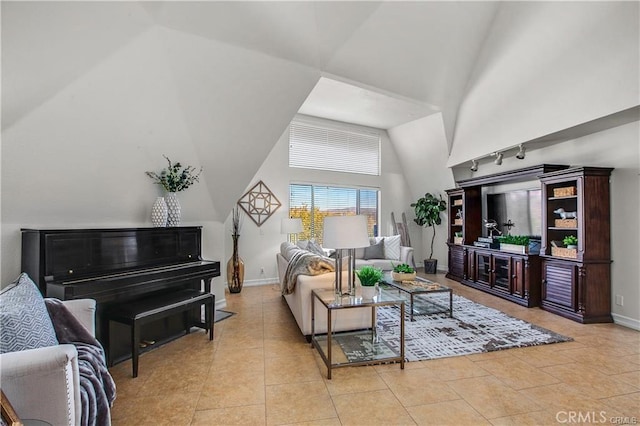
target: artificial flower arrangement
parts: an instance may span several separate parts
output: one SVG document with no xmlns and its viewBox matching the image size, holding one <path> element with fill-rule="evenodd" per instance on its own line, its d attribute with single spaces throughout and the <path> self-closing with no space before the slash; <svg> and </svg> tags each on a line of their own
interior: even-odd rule
<svg viewBox="0 0 640 426">
<path fill-rule="evenodd" d="M 164 169 L 158 174 L 155 172 L 145 172 L 148 176 L 154 180 L 156 184 L 162 185 L 167 192 L 179 192 L 184 190 L 195 183 L 199 181 L 199 177 L 202 172 L 202 166 L 196 175 L 196 170 L 194 167 L 190 166 L 183 167 L 180 162 L 172 163 L 168 156 L 162 155 L 168 161 L 168 167 Z"/>
</svg>

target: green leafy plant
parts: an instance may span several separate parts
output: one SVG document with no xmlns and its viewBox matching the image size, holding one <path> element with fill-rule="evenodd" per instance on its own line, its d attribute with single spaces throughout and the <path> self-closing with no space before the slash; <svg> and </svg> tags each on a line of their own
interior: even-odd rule
<svg viewBox="0 0 640 426">
<path fill-rule="evenodd" d="M 364 266 L 359 270 L 355 272 L 358 277 L 362 286 L 374 286 L 383 279 L 383 275 L 382 270 L 378 268 L 371 266 Z"/>
<path fill-rule="evenodd" d="M 567 235 L 563 240 L 563 244 L 566 246 L 572 245 L 576 245 L 578 244 L 578 240 L 576 236 L 572 235 Z"/>
<path fill-rule="evenodd" d="M 505 235 L 498 237 L 500 243 L 507 244 L 519 245 L 524 246 L 529 246 L 530 239 L 528 236 L 512 235 Z"/>
<path fill-rule="evenodd" d="M 196 170 L 194 167 L 190 166 L 183 167 L 180 162 L 172 163 L 168 156 L 162 155 L 168 161 L 168 167 L 164 169 L 158 174 L 155 172 L 145 172 L 147 176 L 148 176 L 154 180 L 156 184 L 162 185 L 167 192 L 179 192 L 184 190 L 195 183 L 199 181 L 199 177 L 202 172 L 202 167 L 196 174 Z"/>
<path fill-rule="evenodd" d="M 413 273 L 416 271 L 412 267 L 405 263 L 394 265 L 392 261 L 393 272 L 400 273 Z"/>
<path fill-rule="evenodd" d="M 435 225 L 440 225 L 442 221 L 440 214 L 442 211 L 446 210 L 446 202 L 441 195 L 437 197 L 427 192 L 424 197 L 419 198 L 416 202 L 411 204 L 414 209 L 416 217 L 413 221 L 420 226 L 427 226 L 432 228 L 432 234 L 429 259 L 432 259 L 434 242 L 436 233 Z"/>
<path fill-rule="evenodd" d="M 457 237 L 462 237 L 463 235 L 463 233 L 461 232 L 454 232 L 454 236 Z"/>
</svg>

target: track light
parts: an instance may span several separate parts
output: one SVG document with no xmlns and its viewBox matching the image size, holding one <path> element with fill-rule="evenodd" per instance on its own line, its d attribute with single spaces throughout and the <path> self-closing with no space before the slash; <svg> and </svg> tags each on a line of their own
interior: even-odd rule
<svg viewBox="0 0 640 426">
<path fill-rule="evenodd" d="M 525 153 L 526 149 L 524 145 L 522 144 L 520 144 L 518 153 L 516 154 L 516 158 L 521 160 L 525 158 Z"/>
<path fill-rule="evenodd" d="M 494 161 L 494 162 L 496 165 L 500 165 L 502 164 L 503 154 L 502 152 L 495 152 L 497 153 L 492 154 L 496 156 L 496 158 Z"/>
<path fill-rule="evenodd" d="M 472 160 L 472 164 L 470 168 L 471 171 L 474 172 L 478 170 L 478 162 L 476 160 Z"/>
</svg>

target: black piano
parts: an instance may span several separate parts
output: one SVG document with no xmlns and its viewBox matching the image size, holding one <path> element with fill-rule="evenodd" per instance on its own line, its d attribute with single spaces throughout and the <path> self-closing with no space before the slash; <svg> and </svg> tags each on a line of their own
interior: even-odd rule
<svg viewBox="0 0 640 426">
<path fill-rule="evenodd" d="M 105 331 L 101 313 L 115 304 L 147 298 L 187 288 L 210 292 L 212 279 L 220 275 L 220 262 L 203 260 L 201 256 L 201 226 L 186 227 L 152 228 L 88 229 L 68 229 L 50 230 L 22 229 L 22 270 L 28 273 L 46 297 L 54 297 L 64 300 L 84 298 L 91 298 L 97 301 L 96 336 L 102 341 L 101 337 Z M 160 343 L 179 336 L 185 332 L 180 315 L 155 324 L 150 324 L 143 332 L 143 340 Z M 113 351 L 126 357 L 130 350 L 127 346 L 127 329 L 117 330 L 112 329 L 114 335 L 122 335 L 123 339 L 112 339 Z M 192 315 L 194 324 L 200 321 L 199 312 L 194 311 Z"/>
</svg>

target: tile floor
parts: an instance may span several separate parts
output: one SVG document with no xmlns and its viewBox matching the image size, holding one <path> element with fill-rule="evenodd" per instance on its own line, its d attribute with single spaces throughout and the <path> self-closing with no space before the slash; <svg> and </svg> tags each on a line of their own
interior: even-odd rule
<svg viewBox="0 0 640 426">
<path fill-rule="evenodd" d="M 404 371 L 396 364 L 335 369 L 331 380 L 326 380 L 326 369 L 320 358 L 302 336 L 276 285 L 245 287 L 240 294 L 227 294 L 227 309 L 238 314 L 215 325 L 215 341 L 209 342 L 203 331 L 197 331 L 141 356 L 139 378 L 131 379 L 131 362 L 120 363 L 111 369 L 118 388 L 118 396 L 112 411 L 114 425 L 392 425 L 538 425 L 640 422 L 640 332 L 611 324 L 582 325 L 536 308 L 528 309 L 464 286 L 438 275 L 426 277 L 453 286 L 455 293 L 576 339 L 572 342 L 427 361 L 406 363 Z"/>
</svg>

